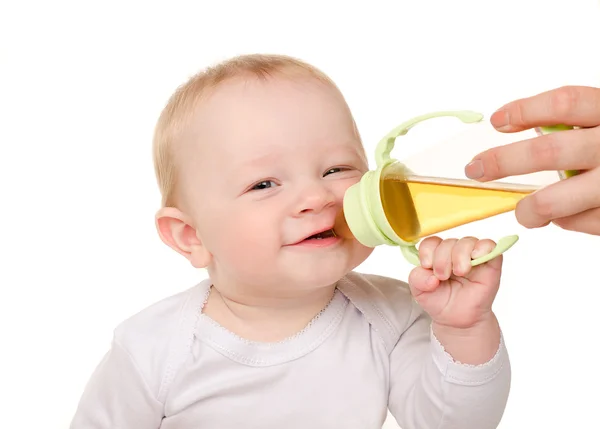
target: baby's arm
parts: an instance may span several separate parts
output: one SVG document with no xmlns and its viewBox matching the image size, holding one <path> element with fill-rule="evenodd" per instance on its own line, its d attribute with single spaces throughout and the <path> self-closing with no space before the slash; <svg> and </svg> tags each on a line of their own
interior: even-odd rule
<svg viewBox="0 0 600 429">
<path fill-rule="evenodd" d="M 132 358 L 125 348 L 115 340 L 112 347 L 96 369 L 85 389 L 70 427 L 70 429 L 112 429 L 119 428 L 156 429 L 160 427 L 163 414 L 163 406 L 155 399 Z"/>
<path fill-rule="evenodd" d="M 481 365 L 467 365 L 456 362 L 443 348 L 431 331 L 431 321 L 427 314 L 415 306 L 412 323 L 400 338 L 390 356 L 390 382 L 389 409 L 403 429 L 443 429 L 447 428 L 476 429 L 496 429 L 501 419 L 506 405 L 510 388 L 511 370 L 507 352 L 502 339 L 498 345 L 497 352 L 491 360 Z"/>
<path fill-rule="evenodd" d="M 510 364 L 496 317 L 491 309 L 499 287 L 502 262 L 502 256 L 474 268 L 470 264 L 471 259 L 489 253 L 495 244 L 489 240 L 480 240 L 470 237 L 459 240 L 441 240 L 434 236 L 423 241 L 419 249 L 421 266 L 413 270 L 409 279 L 410 291 L 419 305 L 414 308 L 414 315 L 391 354 L 391 378 L 390 409 L 405 429 L 438 429 L 459 427 L 463 429 L 493 429 L 498 426 L 507 402 L 511 379 Z"/>
</svg>

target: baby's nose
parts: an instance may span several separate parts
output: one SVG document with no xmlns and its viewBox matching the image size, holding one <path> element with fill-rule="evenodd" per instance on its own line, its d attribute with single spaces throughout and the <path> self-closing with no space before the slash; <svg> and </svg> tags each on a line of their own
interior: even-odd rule
<svg viewBox="0 0 600 429">
<path fill-rule="evenodd" d="M 319 212 L 324 209 L 331 206 L 335 203 L 335 195 L 327 187 L 316 185 L 305 189 L 300 196 L 297 211 L 300 214 L 304 213 Z"/>
</svg>

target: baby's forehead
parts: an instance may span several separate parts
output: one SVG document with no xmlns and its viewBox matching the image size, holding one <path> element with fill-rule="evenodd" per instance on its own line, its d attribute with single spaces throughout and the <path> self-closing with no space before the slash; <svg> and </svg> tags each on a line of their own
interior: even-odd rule
<svg viewBox="0 0 600 429">
<path fill-rule="evenodd" d="M 335 109 L 346 110 L 347 106 L 343 97 L 337 88 L 310 75 L 286 76 L 273 76 L 266 78 L 260 78 L 252 75 L 248 76 L 242 75 L 227 80 L 212 88 L 206 90 L 196 104 L 195 113 L 198 118 L 212 114 L 220 116 L 234 116 L 239 113 L 259 113 L 265 110 L 255 108 L 264 106 L 279 107 L 292 104 L 296 106 L 299 102 L 311 100 L 321 103 L 329 101 L 328 106 Z"/>
<path fill-rule="evenodd" d="M 293 79 L 276 77 L 267 79 L 258 79 L 254 77 L 232 79 L 207 92 L 198 102 L 188 125 L 186 144 L 195 148 L 208 145 L 212 148 L 220 148 L 229 141 L 237 142 L 247 140 L 254 135 L 292 140 L 297 136 L 331 131 L 337 133 L 355 133 L 354 121 L 345 101 L 336 89 L 314 78 Z"/>
</svg>

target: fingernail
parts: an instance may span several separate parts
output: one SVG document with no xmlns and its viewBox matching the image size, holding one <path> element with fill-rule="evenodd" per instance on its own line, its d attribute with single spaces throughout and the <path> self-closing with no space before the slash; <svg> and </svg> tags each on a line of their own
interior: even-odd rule
<svg viewBox="0 0 600 429">
<path fill-rule="evenodd" d="M 465 168 L 465 174 L 468 178 L 473 179 L 478 179 L 484 176 L 484 174 L 483 163 L 479 160 L 476 159 L 467 164 Z"/>
<path fill-rule="evenodd" d="M 503 109 L 497 111 L 491 116 L 490 121 L 493 126 L 500 131 L 507 130 L 510 128 L 510 118 L 508 110 L 501 110 Z"/>
</svg>

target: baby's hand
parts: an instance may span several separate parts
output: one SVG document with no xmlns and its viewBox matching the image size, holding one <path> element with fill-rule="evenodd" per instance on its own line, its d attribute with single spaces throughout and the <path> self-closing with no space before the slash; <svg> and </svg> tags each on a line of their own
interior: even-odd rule
<svg viewBox="0 0 600 429">
<path fill-rule="evenodd" d="M 471 260 L 487 254 L 493 250 L 495 243 L 490 240 L 479 240 L 470 236 L 459 240 L 454 239 L 442 240 L 437 237 L 430 237 L 422 241 L 419 247 L 419 255 L 421 266 L 414 269 L 409 276 L 409 283 L 412 294 L 420 305 L 432 318 L 434 322 L 440 325 L 457 328 L 468 328 L 489 317 L 492 312 L 492 304 L 498 291 L 501 273 L 502 259 L 501 255 L 488 262 L 475 267 L 471 267 Z"/>
</svg>

